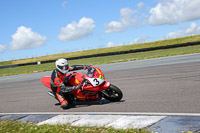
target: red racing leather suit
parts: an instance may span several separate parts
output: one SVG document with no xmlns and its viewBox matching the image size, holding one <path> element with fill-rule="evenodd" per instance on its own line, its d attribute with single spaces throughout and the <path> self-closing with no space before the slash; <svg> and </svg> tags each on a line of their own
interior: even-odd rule
<svg viewBox="0 0 200 133">
<path fill-rule="evenodd" d="M 68 104 L 68 100 L 64 98 L 63 94 L 61 90 L 63 86 L 65 90 L 71 90 L 76 86 L 71 86 L 68 82 L 71 77 L 70 73 L 69 75 L 61 73 L 57 70 L 56 69 L 52 72 L 51 79 L 51 93 L 52 91 L 54 95 L 57 100 L 61 103 L 61 107 L 66 104 Z M 69 67 L 69 71 L 79 70 L 83 69 L 87 69 L 88 68 L 86 64 L 86 66 L 82 65 L 74 65 Z"/>
</svg>

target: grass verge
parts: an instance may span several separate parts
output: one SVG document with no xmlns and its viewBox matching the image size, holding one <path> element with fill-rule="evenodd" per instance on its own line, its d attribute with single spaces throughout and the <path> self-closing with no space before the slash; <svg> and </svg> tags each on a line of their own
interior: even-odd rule
<svg viewBox="0 0 200 133">
<path fill-rule="evenodd" d="M 131 61 L 138 60 L 148 59 L 162 57 L 171 56 L 188 54 L 195 53 L 200 53 L 200 45 L 196 45 L 198 46 L 191 46 L 178 48 L 168 49 L 158 50 L 145 52 L 133 53 L 120 55 L 116 55 L 103 57 L 98 57 L 82 59 L 74 60 L 70 60 L 69 63 L 71 65 L 77 64 L 81 64 L 86 65 L 86 64 L 91 65 L 105 64 L 119 62 Z M 5 76 L 21 74 L 33 73 L 38 72 L 49 71 L 55 69 L 55 64 L 53 63 L 45 63 L 47 64 L 36 65 L 22 66 L 13 68 L 9 68 L 1 69 L 0 73 L 0 77 Z"/>
<path fill-rule="evenodd" d="M 197 36 L 191 36 L 179 38 L 174 39 L 164 40 L 152 42 L 138 44 L 128 45 L 121 46 L 108 48 L 95 49 L 89 50 L 80 51 L 76 52 L 66 53 L 51 55 L 39 57 L 30 58 L 26 59 L 15 60 L 11 61 L 0 62 L 1 67 L 2 65 L 19 64 L 34 62 L 40 61 L 53 60 L 60 58 L 78 57 L 79 56 L 90 55 L 104 53 L 112 52 L 123 51 L 138 49 L 147 48 L 163 46 L 178 44 L 186 43 L 191 42 L 195 42 L 200 41 L 200 35 L 195 35 Z"/>
<path fill-rule="evenodd" d="M 117 130 L 112 128 L 98 127 L 80 127 L 70 126 L 69 124 L 65 125 L 44 125 L 38 126 L 34 124 L 20 122 L 4 120 L 2 121 L 0 121 L 0 132 L 3 133 L 150 133 L 150 131 L 143 129 L 133 129 Z"/>
</svg>

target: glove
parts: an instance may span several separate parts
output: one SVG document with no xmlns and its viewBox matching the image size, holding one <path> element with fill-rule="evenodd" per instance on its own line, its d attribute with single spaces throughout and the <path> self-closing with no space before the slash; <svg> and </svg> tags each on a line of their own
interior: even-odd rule
<svg viewBox="0 0 200 133">
<path fill-rule="evenodd" d="M 86 65 L 85 64 L 84 69 L 88 69 L 88 70 L 92 67 L 90 65 Z"/>
<path fill-rule="evenodd" d="M 76 86 L 75 89 L 75 90 L 82 89 L 82 84 L 80 84 Z"/>
<path fill-rule="evenodd" d="M 60 86 L 59 84 L 60 90 L 63 90 L 67 87 L 62 83 Z"/>
<path fill-rule="evenodd" d="M 66 88 L 68 91 L 69 92 L 76 90 L 81 89 L 81 85 L 82 86 L 80 83 L 79 85 L 71 87 L 66 87 Z"/>
<path fill-rule="evenodd" d="M 88 80 L 85 78 L 81 81 L 81 85 L 86 81 Z"/>
</svg>

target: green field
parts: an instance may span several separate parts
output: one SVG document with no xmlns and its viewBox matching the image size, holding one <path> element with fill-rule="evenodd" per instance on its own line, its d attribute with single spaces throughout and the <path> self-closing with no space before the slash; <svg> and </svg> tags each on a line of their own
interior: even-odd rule
<svg viewBox="0 0 200 133">
<path fill-rule="evenodd" d="M 164 40 L 152 42 L 138 44 L 128 45 L 121 46 L 108 48 L 95 49 L 89 50 L 80 51 L 76 52 L 66 53 L 51 55 L 39 57 L 31 58 L 16 60 L 8 61 L 4 62 L 0 62 L 0 66 L 4 65 L 15 64 L 20 64 L 34 62 L 40 61 L 53 60 L 60 58 L 78 57 L 79 56 L 90 55 L 104 53 L 112 52 L 123 51 L 131 50 L 136 49 L 148 48 L 152 47 L 165 46 L 169 45 L 180 44 L 190 42 L 195 42 L 200 41 L 200 35 L 195 35 L 197 36 L 191 36 L 179 38 L 174 39 Z"/>
<path fill-rule="evenodd" d="M 104 64 L 119 62 L 131 61 L 138 60 L 148 59 L 162 57 L 170 56 L 187 54 L 194 53 L 200 53 L 200 45 L 196 45 L 198 46 L 193 46 L 177 48 L 164 50 L 159 50 L 144 52 L 127 54 L 110 56 L 102 57 L 89 58 L 85 59 L 73 60 L 69 61 L 69 64 L 72 65 L 77 64 L 81 64 L 85 65 L 87 64 L 91 65 Z M 0 74 L 0 76 L 4 76 L 22 74 L 39 72 L 48 71 L 55 69 L 55 64 L 53 63 L 45 63 L 47 64 L 35 65 L 23 66 L 12 68 L 1 69 Z"/>
<path fill-rule="evenodd" d="M 69 124 L 65 125 L 44 125 L 38 126 L 34 124 L 20 122 L 3 120 L 4 121 L 0 121 L 0 133 L 150 133 L 150 131 L 143 129 L 133 129 L 117 130 L 112 128 L 96 127 L 78 127 L 70 126 Z"/>
<path fill-rule="evenodd" d="M 200 53 L 200 45 L 196 45 L 194 46 L 182 47 L 170 49 L 166 49 L 158 50 L 143 52 L 133 53 L 127 54 L 117 55 L 102 57 L 97 57 L 74 60 L 69 61 L 70 65 L 78 64 L 87 65 L 92 65 L 105 64 L 119 62 L 123 62 L 130 61 L 147 59 L 156 58 L 162 57 L 179 55 L 195 53 Z M 183 43 L 196 41 L 200 41 L 200 35 L 196 36 L 194 36 L 182 38 L 167 40 L 148 43 L 131 45 L 118 47 L 109 48 L 105 48 L 106 52 L 112 52 L 116 51 L 117 48 L 119 52 L 121 50 L 128 50 L 129 47 L 134 47 L 134 49 L 143 48 L 149 46 L 151 47 L 160 45 L 160 47 L 162 43 L 163 47 L 165 45 L 171 44 L 170 45 L 178 43 Z M 22 74 L 39 72 L 48 71 L 55 69 L 55 67 L 54 63 L 45 63 L 47 64 L 36 65 L 22 66 L 13 68 L 9 68 L 1 69 L 0 72 L 0 77 L 4 76 Z M 61 55 L 63 56 L 57 57 L 59 56 L 55 54 L 56 58 L 66 57 L 70 57 L 66 55 L 68 54 L 71 56 L 75 54 L 78 56 L 85 54 L 85 50 L 81 52 L 68 53 Z M 89 55 L 95 51 L 102 52 L 102 50 L 88 50 Z M 23 60 L 17 60 L 20 61 L 29 62 L 33 61 L 33 59 L 27 59 Z M 44 57 L 39 57 L 34 60 L 41 61 Z M 49 60 L 54 58 L 51 57 L 53 56 L 47 56 Z M 12 61 L 8 62 L 13 64 L 13 62 Z"/>
</svg>

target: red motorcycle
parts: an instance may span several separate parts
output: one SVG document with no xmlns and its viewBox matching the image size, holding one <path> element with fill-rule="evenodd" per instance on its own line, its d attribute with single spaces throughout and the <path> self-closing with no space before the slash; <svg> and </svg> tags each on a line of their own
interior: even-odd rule
<svg viewBox="0 0 200 133">
<path fill-rule="evenodd" d="M 66 100 L 68 100 L 69 103 L 72 103 L 74 101 L 80 102 L 95 101 L 100 100 L 103 98 L 104 98 L 112 102 L 117 102 L 121 100 L 123 96 L 122 91 L 116 86 L 107 81 L 105 81 L 105 77 L 103 73 L 99 68 L 91 66 L 91 69 L 88 70 L 87 74 L 74 72 L 71 73 L 71 77 L 69 81 L 70 84 L 74 86 L 76 86 L 80 84 L 82 84 L 82 85 L 81 89 L 75 90 L 68 93 L 64 93 L 64 96 Z M 46 87 L 51 88 L 51 77 L 42 77 L 41 81 Z"/>
</svg>

